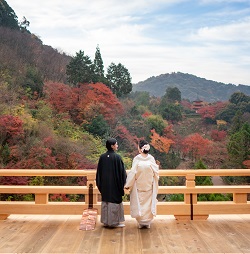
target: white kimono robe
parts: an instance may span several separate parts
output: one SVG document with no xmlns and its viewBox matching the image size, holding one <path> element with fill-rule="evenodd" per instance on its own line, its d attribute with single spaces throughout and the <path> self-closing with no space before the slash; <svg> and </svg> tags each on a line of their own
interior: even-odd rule
<svg viewBox="0 0 250 254">
<path fill-rule="evenodd" d="M 132 167 L 127 176 L 127 180 L 124 188 L 130 188 L 130 209 L 131 217 L 136 218 L 139 224 L 145 225 L 149 225 L 156 214 L 157 196 L 158 189 L 159 171 L 159 166 L 157 165 L 153 156 L 149 154 L 145 158 L 140 154 L 133 159 Z"/>
</svg>

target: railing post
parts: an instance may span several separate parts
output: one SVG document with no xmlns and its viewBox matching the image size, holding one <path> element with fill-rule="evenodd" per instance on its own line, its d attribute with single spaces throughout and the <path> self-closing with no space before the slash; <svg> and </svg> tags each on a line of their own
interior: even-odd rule
<svg viewBox="0 0 250 254">
<path fill-rule="evenodd" d="M 184 194 L 184 200 L 185 204 L 190 204 L 190 219 L 193 220 L 205 220 L 207 219 L 209 215 L 205 214 L 199 214 L 198 216 L 197 211 L 195 214 L 195 205 L 197 205 L 197 194 L 192 192 Z M 195 174 L 187 174 L 186 177 L 186 185 L 187 189 L 189 188 L 193 188 L 196 186 L 195 181 Z"/>
<path fill-rule="evenodd" d="M 37 194 L 36 192 L 35 197 L 35 204 L 48 204 L 48 193 L 44 194 Z"/>
<path fill-rule="evenodd" d="M 187 174 L 186 177 L 186 186 L 187 188 L 191 188 L 195 187 L 195 174 Z M 190 195 L 190 193 L 186 193 L 188 194 L 184 194 L 184 200 L 185 204 L 191 204 Z M 192 197 L 192 204 L 197 204 L 197 194 L 193 194 Z"/>
<path fill-rule="evenodd" d="M 87 173 L 87 187 L 89 190 L 91 186 L 92 190 L 92 192 L 95 187 L 96 187 L 96 183 L 95 178 L 96 178 L 96 174 L 95 172 L 93 173 Z M 93 204 L 97 204 L 98 196 L 97 194 L 93 194 L 93 196 L 92 205 L 93 207 Z M 85 196 L 85 203 L 89 206 L 90 203 L 90 199 L 89 194 L 88 194 L 86 195 Z M 92 196 L 91 198 L 92 199 Z"/>
<path fill-rule="evenodd" d="M 247 203 L 247 194 L 245 193 L 233 193 L 233 199 L 234 203 Z"/>
</svg>

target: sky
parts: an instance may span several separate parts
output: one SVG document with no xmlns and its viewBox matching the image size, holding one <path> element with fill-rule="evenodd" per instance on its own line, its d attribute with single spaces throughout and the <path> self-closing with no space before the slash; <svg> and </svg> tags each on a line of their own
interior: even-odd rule
<svg viewBox="0 0 250 254">
<path fill-rule="evenodd" d="M 20 22 L 24 16 L 30 22 L 29 31 L 39 37 L 45 45 L 49 45 L 69 55 L 74 56 L 81 50 L 93 60 L 96 52 L 96 47 L 99 46 L 105 69 L 112 63 L 120 63 L 127 68 L 131 76 L 133 84 L 161 74 L 176 72 L 188 73 L 206 79 L 225 83 L 250 85 L 250 0 L 121 0 L 73 0 L 69 1 L 63 0 L 5 0 L 15 12 Z"/>
</svg>

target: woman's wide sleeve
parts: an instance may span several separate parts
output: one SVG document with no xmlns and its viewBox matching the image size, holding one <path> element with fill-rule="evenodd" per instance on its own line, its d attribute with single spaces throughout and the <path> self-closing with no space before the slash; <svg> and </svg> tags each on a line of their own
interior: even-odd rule
<svg viewBox="0 0 250 254">
<path fill-rule="evenodd" d="M 130 188 L 132 189 L 135 182 L 135 177 L 136 173 L 137 163 L 135 159 L 134 159 L 132 164 L 132 168 L 131 169 L 127 175 L 126 184 L 125 183 L 125 188 Z"/>
</svg>

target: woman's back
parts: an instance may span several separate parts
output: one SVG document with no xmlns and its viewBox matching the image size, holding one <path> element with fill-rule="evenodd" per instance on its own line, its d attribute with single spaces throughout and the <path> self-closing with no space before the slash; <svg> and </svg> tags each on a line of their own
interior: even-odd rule
<svg viewBox="0 0 250 254">
<path fill-rule="evenodd" d="M 139 161 L 137 165 L 136 173 L 135 177 L 136 181 L 136 186 L 139 191 L 147 191 L 152 189 L 152 188 L 154 173 L 151 167 L 151 163 L 150 160 L 146 160 L 144 161 Z"/>
</svg>

